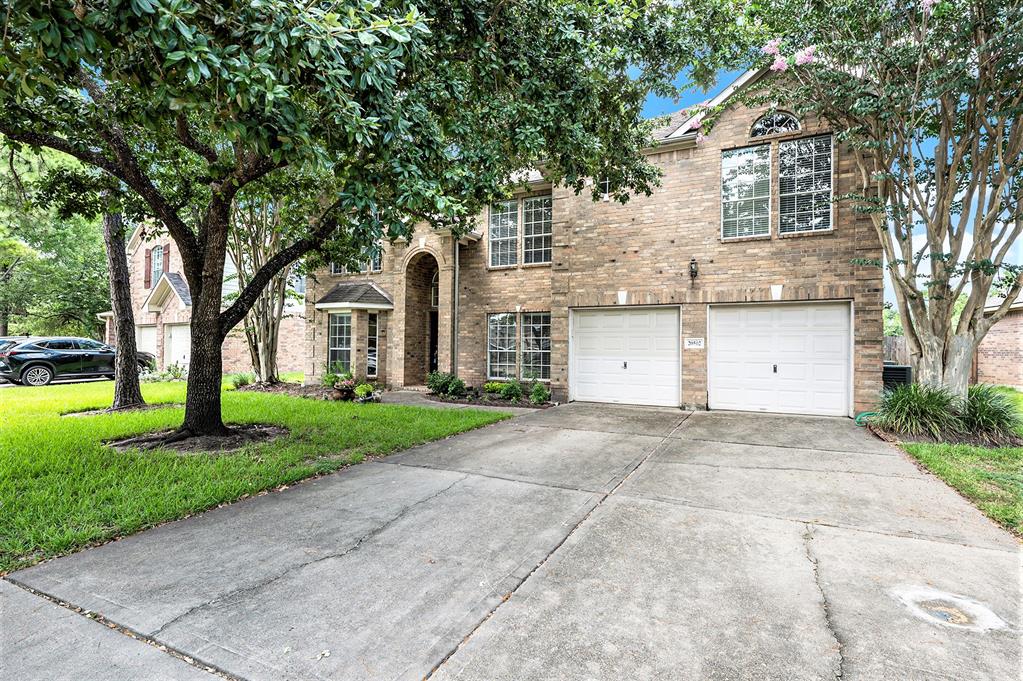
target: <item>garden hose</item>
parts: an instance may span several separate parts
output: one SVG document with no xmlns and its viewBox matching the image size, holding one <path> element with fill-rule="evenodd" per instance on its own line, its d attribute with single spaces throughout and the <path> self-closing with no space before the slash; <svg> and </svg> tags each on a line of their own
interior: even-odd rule
<svg viewBox="0 0 1023 681">
<path fill-rule="evenodd" d="M 875 412 L 871 412 L 862 412 L 856 415 L 855 419 L 855 423 L 859 426 L 864 427 L 866 426 L 866 421 L 871 417 L 875 415 Z"/>
</svg>

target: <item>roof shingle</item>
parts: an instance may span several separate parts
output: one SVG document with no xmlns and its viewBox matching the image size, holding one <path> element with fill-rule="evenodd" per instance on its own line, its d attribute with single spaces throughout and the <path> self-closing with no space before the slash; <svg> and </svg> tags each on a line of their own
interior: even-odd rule
<svg viewBox="0 0 1023 681">
<path fill-rule="evenodd" d="M 339 283 L 319 300 L 315 305 L 332 304 L 355 304 L 361 306 L 373 305 L 383 307 L 392 307 L 392 299 L 382 290 L 370 282 Z"/>
</svg>

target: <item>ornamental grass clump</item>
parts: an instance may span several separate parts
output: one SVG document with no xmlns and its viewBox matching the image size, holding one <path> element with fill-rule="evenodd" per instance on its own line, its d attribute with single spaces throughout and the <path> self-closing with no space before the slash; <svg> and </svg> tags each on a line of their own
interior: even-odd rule
<svg viewBox="0 0 1023 681">
<path fill-rule="evenodd" d="M 963 431 L 963 425 L 959 414 L 960 406 L 955 396 L 947 390 L 918 384 L 902 385 L 884 392 L 878 409 L 870 420 L 871 424 L 883 430 L 901 435 L 926 436 L 939 440 L 958 437 Z"/>
<path fill-rule="evenodd" d="M 961 421 L 965 431 L 993 444 L 1002 444 L 1011 443 L 1023 435 L 1023 417 L 1012 399 L 1003 391 L 991 385 L 977 384 L 970 387 L 962 410 Z"/>
</svg>

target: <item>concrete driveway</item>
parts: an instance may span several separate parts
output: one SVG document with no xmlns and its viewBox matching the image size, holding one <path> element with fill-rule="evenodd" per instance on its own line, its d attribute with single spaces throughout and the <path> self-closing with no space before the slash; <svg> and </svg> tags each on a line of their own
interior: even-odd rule
<svg viewBox="0 0 1023 681">
<path fill-rule="evenodd" d="M 214 511 L 10 575 L 0 591 L 4 625 L 0 677 L 102 679 L 201 678 L 204 665 L 243 679 L 834 679 L 1017 679 L 1020 669 L 1019 544 L 938 480 L 919 471 L 901 452 L 870 437 L 847 420 L 573 404 L 524 416 Z M 92 622 L 25 589 L 95 613 L 122 632 Z"/>
</svg>

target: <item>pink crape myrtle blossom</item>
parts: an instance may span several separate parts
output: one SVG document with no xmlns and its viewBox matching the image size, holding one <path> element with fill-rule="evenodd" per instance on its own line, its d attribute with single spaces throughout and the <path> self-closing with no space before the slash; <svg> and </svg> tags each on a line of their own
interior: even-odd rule
<svg viewBox="0 0 1023 681">
<path fill-rule="evenodd" d="M 816 60 L 815 53 L 815 46 L 811 45 L 802 49 L 795 54 L 795 64 L 800 66 L 812 63 Z"/>
<path fill-rule="evenodd" d="M 922 10 L 925 14 L 929 14 L 933 11 L 933 6 L 937 4 L 938 0 L 921 0 L 921 6 Z"/>
<path fill-rule="evenodd" d="M 767 42 L 761 49 L 762 53 L 769 55 L 778 55 L 780 50 L 781 38 L 775 38 Z"/>
<path fill-rule="evenodd" d="M 702 120 L 702 116 L 698 113 L 697 116 L 689 125 L 690 129 L 700 129 L 703 123 Z"/>
<path fill-rule="evenodd" d="M 701 144 L 705 139 L 705 135 L 701 132 L 698 132 L 695 140 L 697 144 Z"/>
<path fill-rule="evenodd" d="M 775 71 L 781 72 L 786 71 L 788 67 L 788 63 L 786 59 L 780 55 L 775 58 L 774 62 L 770 65 L 770 70 Z"/>
</svg>

